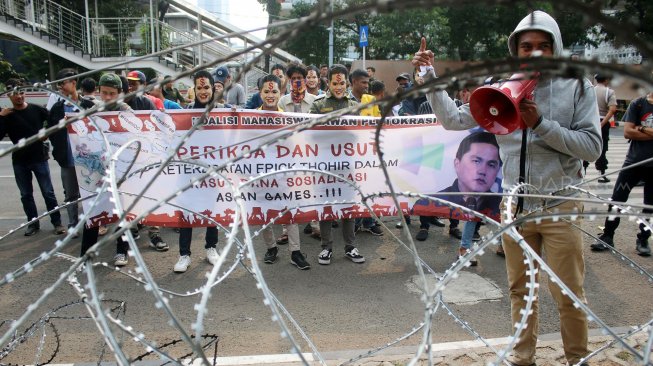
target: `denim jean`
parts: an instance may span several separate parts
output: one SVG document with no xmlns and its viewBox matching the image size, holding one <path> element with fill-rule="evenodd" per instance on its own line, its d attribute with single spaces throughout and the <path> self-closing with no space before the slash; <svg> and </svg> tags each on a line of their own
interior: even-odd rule
<svg viewBox="0 0 653 366">
<path fill-rule="evenodd" d="M 419 216 L 420 225 L 420 229 L 429 229 L 431 221 L 431 216 Z M 459 220 L 455 219 L 449 219 L 450 223 L 450 229 L 457 228 L 459 223 Z"/>
<path fill-rule="evenodd" d="M 473 237 L 475 232 L 477 231 L 480 226 L 480 222 L 466 221 L 463 226 L 461 242 L 460 246 L 465 249 L 470 249 L 473 241 Z"/>
<path fill-rule="evenodd" d="M 67 203 L 77 201 L 80 197 L 80 193 L 76 175 L 76 171 L 74 166 L 70 167 L 65 167 L 61 166 L 61 179 L 64 190 L 64 202 Z M 79 202 L 66 207 L 68 218 L 68 227 L 72 227 L 78 224 L 79 218 Z"/>
<path fill-rule="evenodd" d="M 637 185 L 640 180 L 643 180 L 645 183 L 643 191 L 644 195 L 643 201 L 645 205 L 653 205 L 653 180 L 650 175 L 651 167 L 643 166 L 639 166 L 634 168 L 630 168 L 620 171 L 616 181 L 611 199 L 614 202 L 627 202 L 632 189 Z M 620 223 L 620 219 L 617 215 L 614 219 L 606 218 L 605 223 L 604 235 L 613 237 Z M 651 233 L 642 222 L 639 224 L 640 234 L 640 238 L 644 240 L 649 238 Z M 651 209 L 643 209 L 643 213 L 651 214 Z M 633 163 L 624 163 L 622 168 L 626 168 Z M 611 212 L 615 209 L 611 204 L 608 211 Z"/>
<path fill-rule="evenodd" d="M 16 182 L 19 190 L 24 211 L 29 221 L 39 216 L 33 195 L 32 174 L 35 176 L 48 211 L 55 209 L 58 205 L 51 180 L 49 167 L 47 161 L 28 164 L 13 164 L 13 168 Z M 51 222 L 54 226 L 61 225 L 61 213 L 57 211 L 50 214 Z M 39 227 L 38 221 L 34 226 Z"/>
<path fill-rule="evenodd" d="M 190 250 L 192 238 L 192 228 L 180 228 L 179 239 L 179 250 L 180 256 L 188 255 L 189 257 L 191 254 L 191 250 Z M 205 245 L 205 249 L 211 248 L 215 248 L 218 242 L 218 231 L 217 227 L 206 227 Z"/>
</svg>

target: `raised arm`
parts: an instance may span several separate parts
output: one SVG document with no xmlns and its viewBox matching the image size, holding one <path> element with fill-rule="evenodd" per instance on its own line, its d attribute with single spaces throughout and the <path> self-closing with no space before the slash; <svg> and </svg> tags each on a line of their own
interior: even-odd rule
<svg viewBox="0 0 653 366">
<path fill-rule="evenodd" d="M 471 114 L 467 103 L 458 108 L 455 103 L 449 96 L 446 91 L 433 91 L 426 94 L 427 99 L 431 105 L 439 123 L 443 125 L 445 129 L 452 130 L 465 130 L 478 126 Z M 430 50 L 426 50 L 426 39 L 422 37 L 419 51 L 416 52 L 412 60 L 412 64 L 421 70 L 420 74 L 426 82 L 437 77 L 433 66 L 434 62 L 434 53 Z"/>
</svg>

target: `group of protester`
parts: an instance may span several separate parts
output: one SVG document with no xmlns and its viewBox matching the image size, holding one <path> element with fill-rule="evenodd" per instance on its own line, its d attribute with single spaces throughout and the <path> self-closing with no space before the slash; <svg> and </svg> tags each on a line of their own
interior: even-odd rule
<svg viewBox="0 0 653 366">
<path fill-rule="evenodd" d="M 0 138 L 7 134 L 14 143 L 37 134 L 41 128 L 59 123 L 65 113 L 91 107 L 100 101 L 107 103 L 108 110 L 125 110 L 222 107 L 244 107 L 262 110 L 324 114 L 384 97 L 385 87 L 381 81 L 369 79 L 374 69 L 349 71 L 344 65 L 309 67 L 294 63 L 287 66 L 277 65 L 258 82 L 259 92 L 246 101 L 241 85 L 232 82 L 228 68 L 220 67 L 212 72 L 201 70 L 193 75 L 193 86 L 186 100 L 167 83 L 143 96 L 133 95 L 123 102 L 117 101 L 121 93 L 138 90 L 147 84 L 143 72 L 130 71 L 124 79 L 113 73 L 103 74 L 99 81 L 99 100 L 92 97 L 95 88 L 88 79 L 81 82 L 83 93 L 78 93 L 74 70 L 66 69 L 59 72 L 59 90 L 67 99 L 58 101 L 47 109 L 25 102 L 18 79 L 6 81 L 12 106 L 0 112 Z M 521 197 L 510 210 L 518 218 L 542 211 L 578 213 L 583 211 L 582 203 L 559 194 L 567 185 L 582 183 L 584 161 L 596 161 L 605 150 L 601 129 L 609 119 L 611 100 L 606 91 L 597 92 L 588 80 L 541 76 L 532 99 L 520 100 L 519 108 L 525 129 L 497 137 L 482 132 L 458 151 L 455 165 L 463 170 L 476 171 L 465 167 L 479 164 L 478 156 L 496 156 L 481 162 L 484 170 L 468 182 L 460 177 L 448 190 L 462 192 L 484 192 L 488 190 L 487 181 L 502 167 L 504 190 L 519 182 L 530 185 L 540 194 L 553 194 L 549 200 Z M 530 271 L 521 246 L 528 245 L 539 255 L 546 253 L 548 265 L 569 290 L 570 295 L 551 280 L 548 286 L 558 306 L 565 357 L 570 364 L 579 363 L 588 353 L 588 318 L 569 295 L 585 303 L 583 243 L 582 233 L 575 227 L 582 221 L 575 215 L 568 220 L 549 219 L 525 221 L 518 227 L 523 242 L 505 233 L 502 239 L 510 291 L 512 324 L 519 324 L 527 301 L 529 277 L 539 275 Z M 12 161 L 25 212 L 31 222 L 24 235 L 33 235 L 39 230 L 36 207 L 32 196 L 31 173 L 35 175 L 49 211 L 57 207 L 47 162 L 48 152 L 42 140 L 13 152 Z M 509 55 L 522 58 L 560 56 L 562 51 L 561 35 L 556 21 L 545 12 L 535 11 L 522 20 L 508 38 Z M 459 92 L 459 100 L 451 99 L 446 91 L 434 91 L 402 102 L 395 112 L 406 115 L 432 111 L 446 129 L 463 130 L 478 127 L 469 110 L 469 90 Z M 626 113 L 624 135 L 632 141 L 623 167 L 628 167 L 653 157 L 653 92 L 631 103 Z M 373 219 L 342 219 L 339 224 L 330 221 L 308 224 L 304 231 L 320 237 L 322 249 L 317 258 L 319 264 L 330 264 L 333 253 L 333 228 L 339 226 L 342 230 L 345 256 L 356 264 L 366 261 L 355 245 L 356 230 L 382 235 L 382 230 Z M 64 129 L 50 136 L 54 158 L 61 167 L 66 202 L 74 202 L 79 196 L 70 144 Z M 524 327 L 507 359 L 513 365 L 534 365 L 538 328 L 537 297 Z M 292 264 L 307 270 L 310 265 L 300 250 L 298 225 L 284 226 L 282 236 L 276 240 L 270 227 L 262 235 L 267 248 L 263 262 L 274 263 L 278 257 L 278 245 L 289 243 Z M 642 179 L 645 183 L 644 204 L 653 205 L 650 174 L 646 174 L 653 164 L 649 162 L 620 172 L 614 189 L 613 202 L 624 202 L 633 187 Z M 400 74 L 396 80 L 402 89 L 436 78 L 433 53 L 423 40 L 413 58 L 414 74 Z M 174 272 L 185 272 L 190 264 L 192 229 L 181 229 L 179 239 L 180 257 L 174 268 Z M 452 219 L 448 233 L 463 241 L 460 254 L 465 254 L 479 225 L 473 221 L 460 232 Z M 619 220 L 607 219 L 605 233 L 591 249 L 602 250 L 614 245 L 613 236 Z M 206 230 L 206 258 L 213 265 L 217 260 L 217 229 L 209 226 Z M 648 244 L 650 231 L 641 223 L 636 246 L 639 255 L 650 255 Z M 445 226 L 439 219 L 421 216 L 417 240 L 427 239 L 429 225 Z M 97 242 L 98 228 L 84 228 L 82 242 L 82 254 Z M 158 227 L 149 227 L 150 247 L 165 252 L 169 247 L 160 237 Z M 128 263 L 127 244 L 119 238 L 114 264 L 121 267 Z M 57 235 L 64 232 L 59 211 L 50 214 Z M 68 205 L 70 225 L 75 225 L 77 218 L 76 205 Z M 376 106 L 362 110 L 364 115 L 379 116 L 384 112 Z M 596 95 L 607 100 L 600 116 Z M 481 202 L 464 199 L 466 205 L 478 208 Z M 601 161 L 598 166 L 603 174 L 608 163 Z M 149 81 L 161 84 L 161 78 Z"/>
</svg>

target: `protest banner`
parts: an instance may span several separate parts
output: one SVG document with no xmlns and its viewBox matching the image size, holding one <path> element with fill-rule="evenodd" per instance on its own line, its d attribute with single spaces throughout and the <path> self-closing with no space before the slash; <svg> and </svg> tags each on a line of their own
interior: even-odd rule
<svg viewBox="0 0 653 366">
<path fill-rule="evenodd" d="M 374 132 L 379 119 L 371 117 L 345 116 L 311 128 L 292 132 L 317 116 L 307 114 L 215 109 L 202 121 L 202 110 L 118 112 L 102 112 L 69 125 L 69 134 L 83 198 L 95 194 L 107 172 L 108 160 L 106 153 L 113 154 L 121 147 L 126 147 L 117 157 L 116 178 L 119 182 L 120 201 L 125 209 L 133 204 L 126 217 L 133 217 L 150 211 L 144 224 L 170 227 L 215 226 L 207 217 L 223 225 L 231 223 L 238 211 L 237 201 L 242 201 L 246 210 L 242 216 L 251 224 L 304 222 L 370 216 L 362 201 L 363 196 L 389 191 L 381 166 L 386 166 L 396 192 L 432 194 L 447 188 L 456 180 L 454 161 L 459 142 L 468 135 L 469 131 L 444 131 L 433 115 L 386 118 L 380 147 L 374 142 Z M 111 223 L 118 216 L 107 192 L 95 206 L 90 199 L 84 202 L 85 212 L 90 212 L 89 226 Z M 411 213 L 415 200 L 399 196 L 400 208 L 396 208 L 390 196 L 366 201 L 378 217 Z M 414 214 L 448 216 L 454 214 L 448 207 L 421 203 Z M 199 124 L 201 128 L 190 135 L 177 150 L 173 150 L 192 127 Z M 172 160 L 160 168 L 169 154 L 173 154 Z M 156 209 L 157 201 L 172 197 Z M 382 161 L 377 154 L 379 148 L 384 152 Z M 206 172 L 208 168 L 215 168 L 213 175 Z M 497 208 L 488 214 L 496 215 Z"/>
</svg>

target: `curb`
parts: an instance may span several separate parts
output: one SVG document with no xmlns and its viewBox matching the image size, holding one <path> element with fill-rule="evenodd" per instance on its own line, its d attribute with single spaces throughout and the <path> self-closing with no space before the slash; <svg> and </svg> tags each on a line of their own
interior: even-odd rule
<svg viewBox="0 0 653 366">
<path fill-rule="evenodd" d="M 437 343 L 431 345 L 433 359 L 446 364 L 482 364 L 492 359 L 494 355 L 493 351 L 487 348 L 485 344 L 479 340 Z M 300 357 L 295 354 L 272 354 L 268 355 L 254 355 L 217 357 L 215 365 L 229 366 L 258 365 L 294 366 L 302 364 Z M 400 346 L 386 349 L 374 355 L 353 363 L 355 365 L 384 365 L 386 361 L 388 365 L 394 365 L 396 361 L 402 364 L 413 358 L 417 350 L 417 346 Z M 561 349 L 561 339 L 559 333 L 539 335 L 538 342 L 538 362 L 543 361 L 543 364 L 547 364 L 560 358 L 564 358 L 564 353 Z M 325 352 L 321 353 L 328 365 L 336 365 L 358 356 L 366 354 L 371 350 L 364 349 L 362 350 L 348 350 Z M 612 339 L 604 334 L 600 329 L 590 329 L 589 334 L 591 348 L 597 348 Z M 603 360 L 609 359 L 614 364 L 632 365 L 632 361 L 624 360 L 618 355 L 607 354 L 598 359 Z M 91 366 L 95 365 L 110 366 L 117 365 L 114 361 L 99 363 L 78 363 L 50 364 L 54 366 Z M 511 337 L 485 339 L 492 346 L 502 346 L 508 344 Z M 153 361 L 134 362 L 133 365 L 146 366 L 162 365 L 163 360 Z M 309 364 L 318 364 L 317 358 L 311 353 L 301 353 Z M 611 329 L 614 333 L 624 334 L 635 328 L 632 327 L 617 327 Z M 196 360 L 192 363 L 184 363 L 184 365 L 201 365 L 200 360 Z M 612 347 L 617 352 L 623 352 L 620 346 Z M 420 360 L 426 360 L 423 355 Z"/>
</svg>

